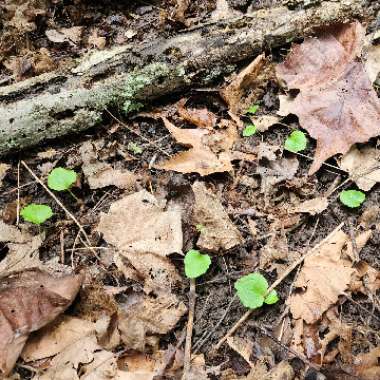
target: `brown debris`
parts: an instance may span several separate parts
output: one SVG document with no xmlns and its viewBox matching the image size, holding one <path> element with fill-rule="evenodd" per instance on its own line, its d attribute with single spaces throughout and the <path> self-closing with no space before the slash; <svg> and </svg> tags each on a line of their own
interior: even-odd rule
<svg viewBox="0 0 380 380">
<path fill-rule="evenodd" d="M 309 38 L 299 45 L 294 45 L 285 62 L 277 66 L 277 75 L 292 89 L 300 89 L 300 93 L 289 106 L 288 111 L 297 115 L 301 124 L 317 142 L 317 146 L 313 163 L 308 173 L 314 174 L 324 161 L 338 153 L 346 153 L 353 144 L 366 142 L 371 138 L 380 134 L 380 128 L 378 122 L 380 115 L 380 102 L 364 69 L 363 64 L 355 59 L 360 53 L 363 42 L 364 29 L 357 21 L 340 27 L 324 34 L 318 38 Z"/>
</svg>

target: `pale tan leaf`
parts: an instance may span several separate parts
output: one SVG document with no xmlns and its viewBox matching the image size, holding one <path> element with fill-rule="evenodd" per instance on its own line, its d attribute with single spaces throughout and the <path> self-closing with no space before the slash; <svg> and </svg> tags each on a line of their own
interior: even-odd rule
<svg viewBox="0 0 380 380">
<path fill-rule="evenodd" d="M 215 127 L 217 121 L 217 117 L 211 112 L 206 109 L 208 108 L 196 109 L 191 109 L 185 108 L 186 98 L 177 103 L 177 107 L 178 113 L 182 119 L 192 124 L 193 124 L 199 128 L 203 128 L 211 130 Z"/>
<path fill-rule="evenodd" d="M 366 142 L 371 138 L 380 134 L 380 126 L 378 122 L 380 115 L 380 102 L 374 90 L 362 63 L 355 59 L 360 52 L 363 44 L 364 28 L 357 22 L 343 25 L 326 33 L 318 38 L 307 38 L 301 45 L 294 45 L 285 62 L 277 66 L 277 75 L 284 80 L 290 89 L 301 89 L 299 93 L 288 109 L 289 112 L 297 115 L 301 126 L 307 130 L 311 136 L 317 140 L 317 145 L 313 163 L 308 173 L 314 174 L 325 160 L 338 153 L 346 153 L 353 144 Z"/>
<path fill-rule="evenodd" d="M 355 271 L 352 267 L 351 261 L 344 259 L 342 249 L 349 240 L 348 236 L 343 231 L 339 230 L 324 244 L 312 255 L 305 258 L 304 265 L 294 283 L 295 288 L 299 290 L 288 298 L 287 303 L 294 318 L 303 320 L 310 325 L 320 319 L 325 311 L 337 301 L 339 296 L 344 293 L 351 281 L 351 277 Z"/>
<path fill-rule="evenodd" d="M 208 191 L 203 182 L 195 182 L 192 187 L 195 197 L 194 212 L 193 216 L 194 220 L 194 225 L 199 224 L 204 225 L 197 242 L 197 246 L 206 250 L 215 252 L 228 250 L 243 243 L 243 238 L 238 230 L 231 221 L 223 206 L 217 197 L 209 191 Z"/>
<path fill-rule="evenodd" d="M 307 213 L 311 215 L 314 215 L 322 213 L 323 211 L 327 209 L 329 202 L 328 204 L 328 199 L 325 197 L 317 197 L 312 199 L 304 201 L 295 207 L 291 209 L 292 214 L 293 213 Z"/>
<path fill-rule="evenodd" d="M 164 257 L 172 253 L 181 252 L 183 243 L 181 219 L 181 213 L 177 210 L 171 210 L 165 211 L 160 207 L 156 198 L 145 190 L 126 196 L 112 204 L 108 214 L 102 213 L 98 227 L 98 231 L 103 234 L 105 240 L 122 251 L 126 251 L 138 253 L 150 253 Z"/>
<path fill-rule="evenodd" d="M 365 69 L 371 82 L 375 82 L 376 79 L 380 71 L 380 45 L 370 45 L 366 50 L 366 54 Z"/>
<path fill-rule="evenodd" d="M 350 151 L 344 155 L 340 161 L 340 167 L 349 172 L 351 178 L 358 186 L 361 190 L 368 191 L 378 182 L 380 182 L 380 154 L 378 150 L 372 147 L 365 147 L 360 150 L 355 146 L 350 149 Z"/>
<path fill-rule="evenodd" d="M 127 303 L 122 306 L 122 310 L 119 317 L 119 329 L 121 334 L 121 338 L 127 348 L 144 352 L 146 347 L 157 344 L 157 339 L 151 335 L 165 334 L 175 327 L 180 318 L 185 314 L 187 309 L 185 305 L 177 299 L 175 295 L 168 293 L 164 295 L 160 295 L 155 298 L 141 294 L 135 294 L 129 297 Z"/>
<path fill-rule="evenodd" d="M 0 163 L 0 189 L 2 186 L 2 181 L 7 173 L 7 171 L 12 167 L 9 165 L 4 163 Z"/>
<path fill-rule="evenodd" d="M 203 176 L 218 172 L 232 171 L 231 157 L 230 156 L 231 142 L 237 137 L 236 129 L 230 123 L 229 128 L 218 131 L 211 131 L 204 129 L 181 129 L 176 127 L 164 117 L 162 119 L 166 127 L 177 142 L 185 146 L 190 147 L 190 149 L 186 151 L 178 153 L 169 159 L 159 164 L 155 165 L 155 168 L 163 170 L 171 170 L 183 173 L 189 173 L 196 172 Z"/>
<path fill-rule="evenodd" d="M 5 375 L 10 372 L 18 357 L 30 332 L 37 330 L 53 320 L 69 306 L 75 297 L 80 287 L 82 280 L 82 276 L 68 275 L 57 278 L 37 269 L 32 269 L 21 272 L 16 272 L 0 279 L 0 371 Z"/>
<path fill-rule="evenodd" d="M 280 122 L 281 118 L 279 116 L 273 115 L 262 115 L 260 116 L 251 116 L 250 119 L 252 122 L 256 127 L 259 132 L 263 132 L 267 131 L 270 127 Z"/>
<path fill-rule="evenodd" d="M 92 361 L 89 363 L 81 367 L 80 372 L 81 376 L 80 377 L 81 380 L 114 380 L 118 372 L 117 363 L 117 357 L 111 352 L 102 350 L 94 352 Z"/>
<path fill-rule="evenodd" d="M 23 350 L 21 356 L 24 361 L 29 362 L 55 356 L 71 345 L 83 338 L 95 334 L 95 323 L 78 318 L 68 316 L 64 316 L 56 321 L 44 327 L 30 338 Z"/>
<path fill-rule="evenodd" d="M 25 230 L 20 229 L 15 226 L 6 224 L 2 221 L 0 221 L 0 242 L 5 243 L 9 242 L 14 243 L 24 243 L 29 242 L 32 240 L 32 236 Z"/>
<path fill-rule="evenodd" d="M 227 338 L 227 343 L 230 347 L 232 349 L 240 355 L 249 365 L 253 367 L 254 366 L 251 359 L 251 356 L 253 352 L 253 342 L 249 340 L 242 338 L 234 336 Z"/>
</svg>

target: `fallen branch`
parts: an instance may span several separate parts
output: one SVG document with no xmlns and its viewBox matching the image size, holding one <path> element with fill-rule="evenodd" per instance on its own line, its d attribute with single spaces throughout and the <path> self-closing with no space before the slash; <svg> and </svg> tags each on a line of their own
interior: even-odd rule
<svg viewBox="0 0 380 380">
<path fill-rule="evenodd" d="M 100 51 L 85 58 L 73 69 L 67 72 L 52 72 L 0 88 L 0 155 L 25 148 L 66 134 L 79 132 L 101 123 L 107 107 L 120 107 L 127 114 L 136 110 L 151 100 L 193 86 L 207 86 L 217 79 L 234 71 L 237 63 L 253 58 L 266 48 L 270 48 L 282 45 L 294 38 L 310 35 L 315 30 L 337 22 L 346 22 L 354 18 L 364 18 L 366 11 L 364 0 L 347 0 L 343 1 L 325 1 L 321 4 L 304 10 L 289 10 L 284 7 L 275 7 L 236 18 L 223 20 L 193 28 L 172 38 L 122 46 L 106 51 Z"/>
</svg>

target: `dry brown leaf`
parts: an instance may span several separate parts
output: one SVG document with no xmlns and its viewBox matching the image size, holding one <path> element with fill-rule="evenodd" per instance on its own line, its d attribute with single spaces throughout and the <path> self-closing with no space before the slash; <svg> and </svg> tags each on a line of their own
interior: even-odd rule
<svg viewBox="0 0 380 380">
<path fill-rule="evenodd" d="M 216 252 L 230 249 L 243 243 L 243 238 L 238 230 L 231 221 L 227 213 L 217 197 L 208 190 L 203 182 L 195 182 L 192 187 L 195 197 L 195 201 L 193 213 L 194 224 L 200 224 L 204 227 L 201 232 L 197 242 L 197 246 L 204 250 Z"/>
<path fill-rule="evenodd" d="M 263 132 L 267 131 L 270 127 L 280 122 L 280 117 L 276 115 L 263 115 L 259 116 L 251 116 L 250 119 L 252 122 L 256 127 L 259 132 Z"/>
<path fill-rule="evenodd" d="M 22 350 L 26 340 L 30 333 L 39 329 L 53 320 L 69 306 L 75 297 L 81 285 L 82 280 L 82 276 L 76 275 L 68 275 L 57 278 L 50 275 L 38 269 L 32 269 L 21 272 L 15 272 L 1 279 L 0 289 L 0 371 L 6 375 L 10 372 Z"/>
<path fill-rule="evenodd" d="M 365 69 L 371 82 L 375 82 L 380 71 L 380 45 L 370 45 L 366 50 L 366 54 Z"/>
<path fill-rule="evenodd" d="M 317 142 L 317 146 L 313 163 L 308 173 L 314 174 L 324 161 L 338 153 L 346 153 L 354 143 L 367 142 L 370 138 L 380 134 L 380 126 L 378 122 L 380 115 L 380 102 L 364 69 L 363 64 L 355 59 L 360 52 L 363 43 L 364 29 L 357 21 L 340 27 L 326 33 L 318 38 L 309 38 L 299 45 L 294 45 L 285 62 L 277 66 L 277 75 L 286 82 L 289 88 L 301 90 L 299 94 L 289 106 L 289 112 L 297 115 L 301 124 Z"/>
<path fill-rule="evenodd" d="M 227 0 L 216 0 L 215 10 L 211 13 L 211 20 L 216 21 L 226 18 L 236 17 L 237 16 L 241 15 L 241 12 L 237 11 L 236 10 L 231 8 Z"/>
<path fill-rule="evenodd" d="M 2 181 L 7 173 L 7 171 L 12 167 L 9 165 L 4 163 L 0 163 L 0 189 L 2 186 Z"/>
<path fill-rule="evenodd" d="M 365 147 L 360 150 L 355 146 L 341 158 L 339 165 L 342 169 L 348 171 L 352 180 L 356 183 L 361 190 L 368 191 L 378 182 L 380 182 L 380 154 L 378 150 L 372 147 Z"/>
<path fill-rule="evenodd" d="M 234 114 L 244 114 L 250 106 L 256 102 L 261 94 L 265 91 L 267 82 L 271 76 L 272 67 L 268 60 L 266 59 L 264 54 L 260 55 L 236 76 L 228 86 L 220 91 L 221 95 L 226 102 L 230 110 Z"/>
<path fill-rule="evenodd" d="M 361 354 L 353 358 L 352 367 L 352 373 L 356 376 L 363 380 L 378 380 L 380 377 L 380 367 L 379 363 L 380 357 L 380 347 L 376 347 L 372 349 L 367 353 Z"/>
<path fill-rule="evenodd" d="M 291 158 L 283 158 L 280 160 L 270 162 L 267 167 L 261 166 L 257 167 L 257 171 L 261 176 L 262 180 L 261 185 L 261 191 L 264 193 L 268 193 L 272 190 L 274 186 L 283 181 L 292 179 L 295 175 L 299 167 L 299 163 L 296 157 Z"/>
<path fill-rule="evenodd" d="M 286 361 L 282 361 L 276 365 L 270 370 L 268 371 L 265 364 L 261 363 L 262 362 L 257 363 L 250 373 L 244 380 L 293 380 L 295 375 L 294 371 L 291 365 Z"/>
<path fill-rule="evenodd" d="M 122 189 L 133 189 L 138 178 L 131 172 L 127 170 L 115 169 L 108 163 L 102 162 L 97 159 L 96 148 L 91 141 L 84 142 L 79 150 L 83 162 L 82 169 L 91 189 L 97 189 L 112 185 Z"/>
<path fill-rule="evenodd" d="M 69 346 L 82 338 L 95 334 L 95 324 L 89 321 L 69 316 L 63 316 L 56 321 L 46 326 L 30 337 L 22 352 L 21 357 L 24 361 L 29 362 L 55 356 Z"/>
<path fill-rule="evenodd" d="M 232 349 L 240 355 L 249 365 L 253 367 L 254 365 L 251 360 L 251 358 L 253 351 L 253 342 L 249 340 L 243 338 L 237 337 L 232 336 L 227 338 L 227 343 L 231 349 Z"/>
<path fill-rule="evenodd" d="M 211 112 L 206 109 L 208 108 L 196 109 L 191 109 L 185 108 L 186 98 L 177 103 L 177 107 L 178 113 L 182 119 L 200 128 L 204 128 L 209 130 L 213 130 L 215 126 L 217 121 L 217 117 Z"/>
<path fill-rule="evenodd" d="M 287 303 L 294 318 L 297 319 L 303 319 L 307 324 L 312 324 L 319 320 L 327 309 L 336 303 L 340 294 L 344 293 L 351 281 L 351 277 L 355 271 L 350 261 L 343 258 L 342 249 L 349 240 L 348 236 L 341 230 L 337 232 L 311 256 L 306 257 L 303 266 L 294 284 L 296 290 L 298 287 L 299 292 L 292 295 L 288 298 Z"/>
<path fill-rule="evenodd" d="M 156 334 L 165 334 L 175 327 L 180 318 L 186 313 L 187 309 L 185 305 L 177 299 L 175 295 L 167 293 L 154 298 L 143 294 L 134 294 L 129 297 L 127 303 L 122 306 L 119 318 L 119 329 L 121 334 L 121 338 L 127 348 L 144 352 L 147 346 L 155 346 L 157 342 Z"/>
<path fill-rule="evenodd" d="M 51 42 L 58 43 L 68 42 L 72 45 L 76 45 L 76 44 L 80 43 L 83 30 L 83 27 L 79 26 L 75 27 L 67 28 L 62 28 L 57 30 L 51 29 L 46 30 L 45 34 Z"/>
<path fill-rule="evenodd" d="M 327 209 L 329 202 L 328 204 L 328 199 L 325 197 L 318 197 L 311 199 L 303 202 L 298 205 L 290 210 L 291 213 L 307 213 L 311 215 L 314 215 L 322 213 L 323 211 Z"/>
<path fill-rule="evenodd" d="M 0 242 L 5 243 L 9 242 L 14 243 L 26 243 L 31 241 L 32 237 L 26 230 L 22 230 L 14 226 L 6 224 L 2 221 L 0 221 Z"/>
<path fill-rule="evenodd" d="M 228 128 L 217 131 L 211 131 L 204 129 L 181 129 L 176 127 L 167 119 L 164 116 L 162 119 L 166 127 L 177 142 L 185 146 L 190 147 L 190 149 L 186 151 L 178 153 L 168 160 L 156 165 L 155 168 L 165 170 L 171 170 L 183 173 L 189 173 L 196 172 L 203 176 L 219 172 L 232 171 L 231 159 L 230 152 L 233 142 L 237 137 L 237 131 L 234 123 L 229 123 Z"/>
<path fill-rule="evenodd" d="M 88 39 L 88 45 L 95 47 L 101 50 L 103 50 L 106 46 L 106 41 L 107 43 L 106 37 L 98 35 L 98 30 L 94 29 L 93 30 L 91 34 Z"/>
</svg>

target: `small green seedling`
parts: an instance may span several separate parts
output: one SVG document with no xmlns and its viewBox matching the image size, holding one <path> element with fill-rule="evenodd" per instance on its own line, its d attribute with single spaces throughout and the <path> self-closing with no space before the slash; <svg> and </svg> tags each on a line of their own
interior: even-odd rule
<svg viewBox="0 0 380 380">
<path fill-rule="evenodd" d="M 143 149 L 135 143 L 133 142 L 129 142 L 127 148 L 130 151 L 135 154 L 141 154 L 143 153 Z"/>
<path fill-rule="evenodd" d="M 75 171 L 67 169 L 61 167 L 57 167 L 51 171 L 48 177 L 48 187 L 53 190 L 62 191 L 69 190 L 74 183 L 76 182 L 77 178 L 77 174 Z"/>
<path fill-rule="evenodd" d="M 306 149 L 307 145 L 307 140 L 306 135 L 302 131 L 296 130 L 291 133 L 288 137 L 285 142 L 285 149 L 294 153 L 296 153 L 305 149 Z"/>
<path fill-rule="evenodd" d="M 354 190 L 345 190 L 340 193 L 340 200 L 344 205 L 349 207 L 351 208 L 355 208 L 360 207 L 361 204 L 365 201 L 366 195 L 362 191 Z"/>
<path fill-rule="evenodd" d="M 245 126 L 245 128 L 242 133 L 243 137 L 249 137 L 255 134 L 257 130 L 256 126 L 253 124 L 249 124 Z"/>
<path fill-rule="evenodd" d="M 246 112 L 246 114 L 254 114 L 258 111 L 259 107 L 259 105 L 255 104 L 253 105 L 251 105 Z"/>
<path fill-rule="evenodd" d="M 20 215 L 22 216 L 25 221 L 30 222 L 34 224 L 40 225 L 53 216 L 53 213 L 51 207 L 47 205 L 39 204 L 30 204 L 21 209 Z"/>
<path fill-rule="evenodd" d="M 186 255 L 184 260 L 185 266 L 185 273 L 188 278 L 194 279 L 206 273 L 211 263 L 211 259 L 209 255 L 200 253 L 198 250 L 189 250 Z"/>
<path fill-rule="evenodd" d="M 235 288 L 242 304 L 246 307 L 250 309 L 256 309 L 261 307 L 264 303 L 269 304 L 274 304 L 278 302 L 279 298 L 276 291 L 272 290 L 269 294 L 267 294 L 268 288 L 268 283 L 264 276 L 259 273 L 253 273 L 248 275 L 244 276 L 237 280 L 235 284 Z"/>
<path fill-rule="evenodd" d="M 205 231 L 206 229 L 206 227 L 202 224 L 196 224 L 195 227 L 197 231 L 197 232 L 201 233 Z"/>
</svg>

